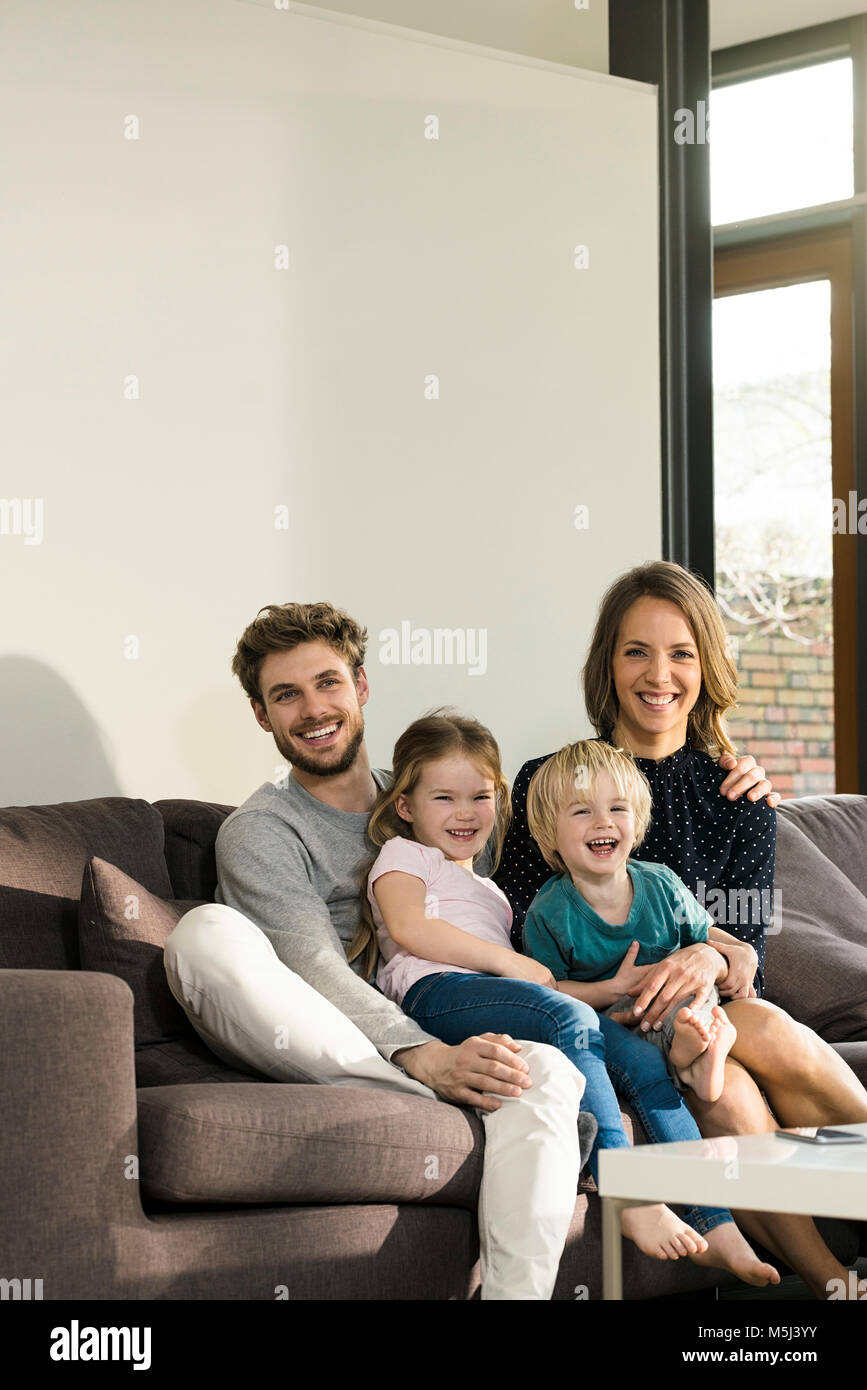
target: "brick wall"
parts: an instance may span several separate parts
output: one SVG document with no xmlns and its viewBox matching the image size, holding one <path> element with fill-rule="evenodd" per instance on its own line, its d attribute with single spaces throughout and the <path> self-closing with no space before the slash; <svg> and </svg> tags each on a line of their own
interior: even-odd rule
<svg viewBox="0 0 867 1390">
<path fill-rule="evenodd" d="M 829 640 L 818 640 L 805 644 L 777 634 L 743 637 L 743 628 L 734 621 L 727 624 L 733 640 L 733 650 L 739 674 L 739 705 L 729 716 L 726 723 L 737 750 L 750 753 L 764 766 L 774 785 L 784 797 L 834 792 L 833 657 Z"/>
</svg>

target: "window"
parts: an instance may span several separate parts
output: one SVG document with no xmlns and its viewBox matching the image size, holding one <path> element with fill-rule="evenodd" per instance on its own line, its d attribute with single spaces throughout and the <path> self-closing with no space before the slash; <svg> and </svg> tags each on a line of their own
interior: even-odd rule
<svg viewBox="0 0 867 1390">
<path fill-rule="evenodd" d="M 710 103 L 711 185 L 712 222 L 716 225 L 751 219 L 785 210 L 829 203 L 854 195 L 852 59 L 847 58 L 730 85 L 713 91 Z"/>
<path fill-rule="evenodd" d="M 783 796 L 858 790 L 855 535 L 839 530 L 840 504 L 847 504 L 854 482 L 851 227 L 813 210 L 820 204 L 855 202 L 851 56 L 728 82 L 711 96 L 710 149 L 713 221 L 727 226 L 715 236 L 713 343 L 714 425 L 714 517 L 716 588 L 740 671 L 739 708 L 729 722 L 734 742 L 763 762 Z M 797 209 L 812 210 L 806 224 Z"/>
</svg>

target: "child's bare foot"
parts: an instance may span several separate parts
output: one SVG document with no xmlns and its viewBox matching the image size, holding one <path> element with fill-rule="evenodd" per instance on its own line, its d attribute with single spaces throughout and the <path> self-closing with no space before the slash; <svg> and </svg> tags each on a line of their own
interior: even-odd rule
<svg viewBox="0 0 867 1390">
<path fill-rule="evenodd" d="M 707 1250 L 707 1241 L 678 1217 L 664 1204 L 626 1208 L 621 1215 L 622 1234 L 633 1241 L 644 1253 L 654 1258 L 665 1260 L 688 1256 L 692 1257 Z"/>
<path fill-rule="evenodd" d="M 780 1283 L 780 1276 L 775 1267 L 760 1260 L 733 1221 L 728 1221 L 711 1230 L 705 1238 L 707 1243 L 706 1251 L 689 1256 L 696 1264 L 727 1270 L 747 1284 L 758 1286 Z"/>
<path fill-rule="evenodd" d="M 675 1036 L 670 1055 L 684 1084 L 689 1086 L 701 1100 L 712 1103 L 720 1098 L 725 1084 L 724 1063 L 737 1037 L 736 1030 L 721 1006 L 715 1006 L 712 1010 L 713 1022 L 709 1029 L 702 1027 L 702 1031 L 709 1033 L 709 1040 L 690 1064 L 682 1065 L 675 1058 L 675 1047 L 681 1040 L 678 1033 L 678 1027 L 684 1014 L 691 1014 L 692 1010 L 682 1009 L 674 1020 Z M 684 1030 L 691 1025 L 692 1020 L 685 1020 L 682 1026 Z"/>
<path fill-rule="evenodd" d="M 671 1062 L 679 1072 L 691 1066 L 707 1048 L 712 1038 L 712 1031 L 691 1008 L 684 1006 L 677 1013 L 674 1020 L 674 1036 L 670 1050 Z"/>
</svg>

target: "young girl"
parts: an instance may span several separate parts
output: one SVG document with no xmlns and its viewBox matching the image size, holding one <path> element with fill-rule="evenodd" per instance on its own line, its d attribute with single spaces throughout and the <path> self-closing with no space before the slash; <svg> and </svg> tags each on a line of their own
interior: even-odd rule
<svg viewBox="0 0 867 1390">
<path fill-rule="evenodd" d="M 584 1106 L 596 1117 L 599 1132 L 588 1163 L 596 1179 L 599 1149 L 629 1146 L 616 1097 L 606 1070 L 604 1031 L 621 1027 L 567 993 L 559 993 L 549 968 L 514 951 L 510 942 L 511 911 L 506 898 L 490 879 L 477 876 L 472 867 L 493 833 L 498 855 L 509 814 L 509 788 L 503 776 L 497 743 L 478 722 L 439 710 L 413 723 L 395 745 L 392 782 L 378 797 L 367 830 L 372 842 L 383 847 L 365 879 L 364 900 L 371 914 L 350 948 L 350 959 L 366 949 L 369 966 L 379 945 L 378 987 L 429 1032 L 451 1045 L 475 1032 L 494 1031 L 558 1046 L 585 1076 Z M 622 1216 L 622 1231 L 647 1254 L 663 1260 L 687 1255 L 698 1263 L 725 1268 L 754 1285 L 780 1281 L 776 1270 L 756 1258 L 724 1209 L 692 1208 L 684 1222 L 665 1204 L 627 1209 Z M 652 1141 L 698 1138 L 697 1128 L 681 1102 L 658 1051 L 640 1047 L 641 1075 L 632 1077 L 630 1096 Z"/>
</svg>

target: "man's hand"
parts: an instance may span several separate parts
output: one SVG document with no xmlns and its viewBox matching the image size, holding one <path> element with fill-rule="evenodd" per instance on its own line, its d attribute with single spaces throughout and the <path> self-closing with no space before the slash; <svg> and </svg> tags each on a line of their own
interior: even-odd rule
<svg viewBox="0 0 867 1390">
<path fill-rule="evenodd" d="M 713 947 L 703 943 L 696 943 L 673 952 L 662 961 L 650 967 L 643 984 L 636 984 L 625 992 L 636 996 L 635 1012 L 641 1017 L 640 1027 L 642 1032 L 659 1023 L 676 1003 L 692 994 L 696 995 L 690 1007 L 697 1011 L 706 1001 L 713 986 L 728 973 L 728 963 Z"/>
<path fill-rule="evenodd" d="M 732 801 L 747 793 L 750 801 L 757 801 L 766 796 L 770 808 L 776 808 L 781 799 L 780 794 L 774 791 L 770 781 L 766 776 L 764 768 L 756 763 L 752 755 L 742 755 L 737 758 L 733 755 L 727 754 L 719 759 L 719 766 L 725 769 L 730 769 L 729 774 L 720 785 L 719 793 Z"/>
<path fill-rule="evenodd" d="M 412 1076 L 432 1089 L 445 1100 L 493 1112 L 501 1108 L 501 1101 L 483 1092 L 493 1092 L 497 1095 L 516 1097 L 532 1085 L 528 1064 L 517 1055 L 522 1045 L 505 1034 L 487 1033 L 469 1038 L 456 1047 L 437 1041 L 398 1051 L 392 1057 Z"/>
</svg>

